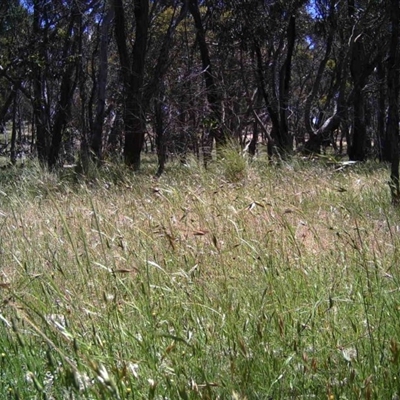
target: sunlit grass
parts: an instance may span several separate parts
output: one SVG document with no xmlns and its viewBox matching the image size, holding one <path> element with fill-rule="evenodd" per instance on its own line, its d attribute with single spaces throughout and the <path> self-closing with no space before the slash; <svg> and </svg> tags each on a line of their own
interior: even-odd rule
<svg viewBox="0 0 400 400">
<path fill-rule="evenodd" d="M 162 178 L 154 181 L 151 170 L 135 175 L 125 169 L 108 166 L 84 179 L 69 171 L 56 176 L 35 167 L 10 172 L 0 193 L 0 301 L 0 394 L 14 398 L 250 398 L 390 398 L 400 394 L 399 381 L 399 234 L 398 211 L 391 207 L 386 171 L 376 165 L 358 166 L 338 171 L 335 166 L 299 161 L 274 166 L 261 159 L 235 167 L 236 157 L 230 153 L 206 171 L 192 159 L 186 166 L 170 165 Z"/>
</svg>

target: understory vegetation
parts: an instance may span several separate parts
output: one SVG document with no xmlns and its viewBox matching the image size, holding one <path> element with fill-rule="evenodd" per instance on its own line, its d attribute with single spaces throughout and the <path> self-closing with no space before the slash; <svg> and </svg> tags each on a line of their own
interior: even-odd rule
<svg viewBox="0 0 400 400">
<path fill-rule="evenodd" d="M 392 399 L 400 397 L 400 313 L 399 280 L 400 234 L 399 211 L 392 206 L 385 167 L 368 163 L 346 167 L 340 164 L 295 160 L 274 165 L 261 158 L 251 162 L 232 152 L 205 169 L 193 159 L 185 165 L 170 163 L 164 176 L 154 181 L 154 164 L 144 161 L 141 172 L 136 174 L 122 166 L 109 165 L 89 173 L 90 178 L 80 178 L 72 169 L 52 174 L 34 165 L 3 171 L 3 185 L 0 191 L 0 397 L 14 399 L 148 399 L 311 399 Z"/>
</svg>

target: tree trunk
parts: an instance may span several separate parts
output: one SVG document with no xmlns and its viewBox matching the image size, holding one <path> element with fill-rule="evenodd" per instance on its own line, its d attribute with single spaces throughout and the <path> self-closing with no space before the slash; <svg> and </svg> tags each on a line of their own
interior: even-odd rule
<svg viewBox="0 0 400 400">
<path fill-rule="evenodd" d="M 266 86 L 261 49 L 259 44 L 255 41 L 255 51 L 257 63 L 257 70 L 258 84 L 260 88 L 271 120 L 272 126 L 271 136 L 274 142 L 269 144 L 269 153 L 272 152 L 272 144 L 277 149 L 281 156 L 285 156 L 293 152 L 293 136 L 289 133 L 288 124 L 289 90 L 290 88 L 292 61 L 296 36 L 296 16 L 290 15 L 286 32 L 287 48 L 287 54 L 278 74 L 279 84 L 279 94 L 276 90 L 275 77 L 275 65 L 280 52 L 280 48 L 273 53 L 273 60 L 269 62 L 270 66 L 270 76 L 271 78 L 270 89 L 272 93 L 272 101 L 269 97 Z M 284 42 L 283 37 L 279 46 L 282 47 Z"/>
<path fill-rule="evenodd" d="M 261 91 L 266 107 L 272 123 L 271 140 L 268 141 L 268 154 L 271 158 L 273 147 L 275 144 L 276 140 L 279 133 L 279 128 L 280 124 L 278 111 L 275 108 L 270 101 L 268 93 L 266 88 L 261 51 L 259 44 L 255 42 L 255 51 L 257 63 L 257 68 L 258 85 Z"/>
<path fill-rule="evenodd" d="M 160 97 L 155 100 L 154 109 L 155 107 L 155 124 L 156 140 L 156 144 L 158 160 L 158 169 L 156 175 L 158 177 L 160 177 L 164 171 L 165 167 L 166 159 L 167 155 L 166 144 L 166 139 L 164 123 L 164 117 L 163 102 Z M 162 96 L 162 93 L 159 95 Z"/>
<path fill-rule="evenodd" d="M 136 25 L 135 30 L 135 40 L 132 52 L 132 64 L 129 58 L 127 44 L 125 17 L 122 0 L 113 0 L 113 4 L 115 16 L 114 23 L 116 39 L 118 50 L 124 87 L 123 91 L 124 101 L 124 125 L 125 131 L 124 154 L 125 164 L 136 170 L 140 170 L 140 160 L 144 139 L 146 127 L 145 116 L 145 111 L 142 107 L 145 59 L 147 44 L 149 21 L 149 4 L 148 0 L 134 0 L 134 12 Z"/>
<path fill-rule="evenodd" d="M 387 127 L 391 150 L 391 167 L 390 184 L 392 200 L 393 204 L 400 204 L 399 169 L 399 91 L 400 87 L 399 76 L 400 60 L 399 53 L 400 15 L 399 0 L 390 0 L 390 11 L 391 35 L 388 62 L 388 73 L 387 77 L 388 95 L 388 122 Z"/>
<path fill-rule="evenodd" d="M 59 157 L 64 129 L 70 117 L 72 96 L 76 85 L 76 83 L 73 79 L 74 66 L 71 65 L 67 67 L 62 79 L 60 90 L 60 98 L 57 111 L 54 122 L 52 133 L 52 140 L 48 158 L 48 165 L 51 170 L 56 166 Z"/>
<path fill-rule="evenodd" d="M 389 147 L 387 144 L 385 128 L 385 122 L 386 112 L 385 108 L 386 104 L 385 79 L 386 79 L 385 72 L 385 67 L 382 61 L 377 65 L 377 69 L 376 73 L 379 86 L 378 93 L 378 106 L 376 111 L 377 115 L 377 139 L 378 155 L 379 161 L 390 161 L 390 156 L 388 153 Z"/>
<path fill-rule="evenodd" d="M 334 111 L 332 115 L 328 118 L 326 120 L 309 139 L 305 144 L 305 151 L 311 153 L 320 153 L 320 148 L 323 142 L 327 140 L 332 140 L 333 132 L 341 127 L 346 133 L 348 133 L 347 122 L 346 86 L 347 82 L 346 75 L 347 77 L 347 63 L 350 50 L 343 46 L 339 52 L 335 76 L 335 81 L 332 86 L 331 91 L 328 95 L 328 98 L 332 98 L 336 97 Z M 347 142 L 349 146 L 349 135 L 347 134 Z"/>
<path fill-rule="evenodd" d="M 359 161 L 364 161 L 366 148 L 366 133 L 365 110 L 365 104 L 363 90 L 366 83 L 366 77 L 367 79 L 366 70 L 368 61 L 365 56 L 363 48 L 362 37 L 354 43 L 354 45 L 351 57 L 350 69 L 354 84 L 353 93 L 353 138 L 352 143 L 349 149 L 349 156 L 350 160 Z"/>
<path fill-rule="evenodd" d="M 197 42 L 199 46 L 206 89 L 207 96 L 207 100 L 211 110 L 210 134 L 210 140 L 215 139 L 217 150 L 228 142 L 222 126 L 222 105 L 220 95 L 214 79 L 213 70 L 206 41 L 205 30 L 202 22 L 198 4 L 198 0 L 189 0 L 189 10 L 194 20 L 197 36 Z M 210 144 L 206 134 L 202 145 L 210 146 Z M 208 153 L 208 158 L 211 156 Z"/>
<path fill-rule="evenodd" d="M 13 86 L 9 94 L 6 99 L 5 103 L 3 105 L 0 110 L 0 125 L 3 125 L 6 115 L 10 107 L 13 102 L 17 92 L 17 87 L 19 86 L 18 84 Z"/>
<path fill-rule="evenodd" d="M 60 88 L 59 100 L 52 130 L 52 139 L 48 157 L 48 165 L 50 169 L 53 169 L 56 165 L 59 159 L 59 155 L 61 147 L 64 129 L 70 117 L 73 94 L 76 88 L 77 80 L 72 78 L 76 69 L 76 63 L 80 62 L 79 57 L 76 57 L 76 61 L 73 61 L 76 51 L 77 33 L 73 34 L 74 27 L 77 19 L 81 17 L 77 4 L 75 3 L 71 12 L 70 21 L 64 44 L 63 55 L 63 59 L 66 64 L 62 77 Z"/>
<path fill-rule="evenodd" d="M 17 158 L 16 144 L 17 132 L 17 94 L 16 94 L 13 99 L 13 107 L 12 128 L 11 142 L 10 155 L 10 160 L 13 165 L 16 164 Z"/>
<path fill-rule="evenodd" d="M 41 12 L 42 12 L 39 0 L 34 1 L 33 33 L 39 47 L 38 50 L 38 55 L 40 58 L 33 69 L 33 109 L 34 121 L 36 129 L 36 145 L 39 162 L 45 164 L 48 160 L 48 143 L 50 139 L 49 124 L 49 120 L 44 101 L 44 73 L 42 65 L 42 61 L 44 60 L 44 46 L 46 46 L 47 40 L 47 32 L 43 32 L 41 25 Z"/>
<path fill-rule="evenodd" d="M 287 33 L 287 53 L 286 58 L 281 68 L 279 76 L 280 82 L 279 98 L 280 120 L 279 133 L 277 143 L 284 155 L 291 154 L 293 151 L 293 138 L 288 129 L 288 119 L 289 97 L 289 92 L 291 77 L 292 58 L 294 50 L 296 35 L 296 17 L 292 14 L 289 18 Z"/>
<path fill-rule="evenodd" d="M 329 28 L 328 37 L 326 43 L 325 53 L 323 58 L 320 62 L 316 76 L 311 91 L 307 97 L 305 102 L 304 111 L 304 120 L 306 131 L 311 138 L 314 134 L 311 124 L 311 107 L 314 100 L 318 92 L 325 68 L 329 58 L 331 51 L 333 42 L 334 34 L 334 29 L 332 23 Z M 328 18 L 328 22 L 332 17 L 334 10 L 334 3 L 335 2 L 331 1 L 330 6 L 330 14 Z"/>
<path fill-rule="evenodd" d="M 90 148 L 93 156 L 99 161 L 102 159 L 102 135 L 105 112 L 106 92 L 108 69 L 108 46 L 110 26 L 114 15 L 114 11 L 112 7 L 110 7 L 103 18 L 100 31 L 100 43 L 99 66 L 97 81 L 97 98 L 96 115 L 94 120 L 93 129 L 91 133 Z"/>
</svg>

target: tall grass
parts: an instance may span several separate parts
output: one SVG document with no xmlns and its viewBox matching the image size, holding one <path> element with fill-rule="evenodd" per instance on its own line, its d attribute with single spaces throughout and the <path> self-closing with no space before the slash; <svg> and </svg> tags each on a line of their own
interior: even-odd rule
<svg viewBox="0 0 400 400">
<path fill-rule="evenodd" d="M 207 172 L 193 161 L 186 166 L 173 166 L 156 182 L 146 172 L 136 176 L 122 169 L 93 172 L 89 180 L 73 176 L 72 170 L 59 177 L 36 168 L 12 171 L 0 194 L 0 393 L 3 398 L 80 398 L 84 399 L 127 398 L 173 399 L 220 398 L 247 399 L 284 398 L 396 398 L 399 394 L 400 331 L 399 268 L 399 213 L 391 207 L 386 172 L 378 167 L 368 165 L 343 171 L 317 164 L 293 162 L 276 166 L 260 160 L 241 166 L 239 172 L 230 164 L 237 156 L 230 153 Z"/>
</svg>

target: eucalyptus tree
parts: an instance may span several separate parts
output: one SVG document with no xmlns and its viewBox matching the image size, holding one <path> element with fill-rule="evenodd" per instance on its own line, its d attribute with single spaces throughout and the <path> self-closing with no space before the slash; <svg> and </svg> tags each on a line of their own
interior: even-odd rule
<svg viewBox="0 0 400 400">
<path fill-rule="evenodd" d="M 20 92 L 25 90 L 28 76 L 25 60 L 29 53 L 30 46 L 28 29 L 27 12 L 19 0 L 4 0 L 0 5 L 0 46 L 1 50 L 0 57 L 0 124 L 2 131 L 6 132 L 4 128 L 7 120 L 12 120 L 13 131 L 11 147 L 11 161 L 15 161 L 16 147 L 16 124 L 21 125 L 21 107 L 17 105 Z M 7 139 L 4 147 L 8 145 Z"/>
<path fill-rule="evenodd" d="M 313 106 L 320 89 L 321 83 L 323 79 L 326 66 L 330 58 L 334 39 L 335 32 L 337 27 L 337 20 L 335 16 L 335 6 L 336 2 L 333 0 L 317 0 L 313 5 L 314 18 L 312 32 L 308 31 L 307 36 L 313 49 L 312 54 L 318 57 L 321 53 L 323 56 L 318 61 L 318 68 L 310 73 L 315 75 L 312 85 L 304 105 L 304 122 L 305 130 L 309 137 L 308 149 L 313 151 L 318 152 L 322 141 L 321 136 L 321 131 L 317 134 L 313 127 L 312 120 L 317 118 L 312 115 L 311 110 Z"/>
<path fill-rule="evenodd" d="M 201 57 L 205 84 L 208 104 L 210 108 L 209 127 L 209 139 L 205 151 L 204 157 L 206 162 L 210 157 L 212 140 L 214 139 L 216 143 L 217 149 L 226 144 L 227 140 L 226 134 L 222 126 L 222 105 L 221 92 L 216 83 L 216 78 L 210 55 L 209 48 L 206 38 L 206 34 L 199 7 L 199 0 L 189 0 L 189 10 L 192 16 L 196 30 L 196 38 Z"/>
<path fill-rule="evenodd" d="M 311 101 L 316 93 L 319 95 L 317 102 L 323 103 L 317 118 L 314 116 L 316 120 L 316 130 L 310 128 L 310 116 L 308 113 L 308 105 L 306 101 L 305 114 L 305 124 L 310 137 L 305 144 L 306 151 L 319 153 L 322 142 L 326 140 L 333 141 L 333 132 L 341 127 L 342 131 L 346 133 L 348 144 L 350 141 L 348 122 L 348 106 L 349 86 L 348 82 L 349 70 L 349 62 L 352 47 L 351 44 L 354 39 L 351 22 L 347 17 L 347 5 L 344 1 L 340 3 L 330 4 L 326 12 L 326 17 L 319 21 L 317 16 L 317 27 L 322 22 L 325 27 L 329 29 L 326 39 L 325 52 L 324 58 L 320 62 L 310 97 L 306 100 Z M 318 86 L 322 86 L 318 94 Z M 329 69 L 325 68 L 329 63 Z M 318 10 L 323 10 L 322 6 Z M 319 31 L 317 36 L 320 36 Z"/>
<path fill-rule="evenodd" d="M 289 129 L 288 119 L 290 106 L 292 72 L 293 58 L 295 54 L 297 35 L 297 26 L 299 15 L 304 9 L 306 2 L 295 0 L 287 2 L 278 1 L 274 2 L 267 2 L 256 0 L 252 0 L 245 3 L 237 1 L 232 2 L 232 7 L 236 22 L 232 27 L 233 35 L 240 40 L 242 47 L 246 50 L 253 61 L 256 86 L 261 93 L 272 125 L 270 136 L 277 151 L 283 156 L 293 152 L 293 136 Z M 273 146 L 269 146 L 271 151 Z"/>
<path fill-rule="evenodd" d="M 70 13 L 67 14 L 67 21 L 65 34 L 61 53 L 60 53 L 63 66 L 59 83 L 59 87 L 51 133 L 51 141 L 48 156 L 48 164 L 50 168 L 54 168 L 59 160 L 64 131 L 71 116 L 72 101 L 79 77 L 81 54 L 79 51 L 81 47 L 80 42 L 82 39 L 83 27 L 81 3 L 80 5 L 77 0 L 73 0 L 70 6 Z"/>
<path fill-rule="evenodd" d="M 177 27 L 186 13 L 186 6 L 177 1 L 168 2 L 161 1 L 134 0 L 133 5 L 134 22 L 130 24 L 126 16 L 130 4 L 121 0 L 112 0 L 115 15 L 114 24 L 115 38 L 118 50 L 123 91 L 122 95 L 124 110 L 123 114 L 125 135 L 124 148 L 124 158 L 126 164 L 136 170 L 140 169 L 140 161 L 146 130 L 146 115 L 148 111 L 150 102 L 157 91 L 170 63 L 169 52 L 174 34 Z M 166 8 L 170 8 L 173 10 L 162 39 L 157 58 L 152 67 L 148 62 L 148 57 L 154 25 L 151 23 L 157 14 Z M 132 36 L 134 40 L 130 49 L 130 45 Z"/>
<path fill-rule="evenodd" d="M 364 160 L 366 157 L 366 149 L 370 140 L 367 136 L 366 106 L 367 92 L 367 86 L 370 80 L 371 75 L 379 63 L 383 61 L 385 55 L 386 43 L 385 37 L 380 32 L 384 30 L 386 23 L 386 16 L 381 7 L 377 7 L 375 2 L 370 1 L 362 2 L 356 2 L 352 0 L 348 2 L 348 17 L 352 22 L 352 33 L 350 39 L 350 73 L 353 85 L 350 101 L 352 106 L 352 139 L 349 148 L 349 157 L 353 160 Z"/>
<path fill-rule="evenodd" d="M 368 136 L 368 129 L 369 121 L 367 108 L 371 102 L 370 95 L 375 75 L 379 72 L 381 78 L 379 85 L 384 84 L 382 65 L 387 51 L 387 20 L 385 11 L 375 2 L 367 0 L 363 1 L 331 2 L 323 0 L 315 3 L 323 12 L 316 16 L 316 24 L 322 26 L 325 37 L 325 53 L 320 62 L 312 90 L 305 104 L 305 125 L 310 138 L 305 147 L 311 151 L 318 151 L 322 140 L 328 136 L 333 141 L 332 132 L 340 128 L 346 138 L 348 155 L 351 160 L 364 160 L 368 155 L 368 150 L 372 145 L 372 140 L 377 139 Z M 311 127 L 310 108 L 314 100 L 324 99 L 325 114 L 330 110 L 330 114 L 323 117 L 319 126 L 315 130 Z M 380 137 L 382 135 L 382 122 L 385 118 L 381 115 Z M 331 72 L 327 73 L 326 67 L 329 63 Z M 382 90 L 380 90 L 381 105 L 383 97 Z"/>
<path fill-rule="evenodd" d="M 90 99 L 88 106 L 90 130 L 90 138 L 83 137 L 84 145 L 82 157 L 87 158 L 86 152 L 90 149 L 90 153 L 97 163 L 102 160 L 103 152 L 103 130 L 106 113 L 107 96 L 109 61 L 109 48 L 110 38 L 112 31 L 112 26 L 114 15 L 114 8 L 105 0 L 102 5 L 98 17 L 97 37 L 92 56 L 92 87 Z"/>
<path fill-rule="evenodd" d="M 86 33 L 88 19 L 87 17 L 96 5 L 96 0 L 89 2 L 81 0 L 71 0 L 60 2 L 53 2 L 46 0 L 32 0 L 32 35 L 35 41 L 29 59 L 32 71 L 32 105 L 36 130 L 36 141 L 39 160 L 47 163 L 50 168 L 56 167 L 60 161 L 63 144 L 66 138 L 67 128 L 72 119 L 74 98 L 77 86 L 82 80 L 83 38 Z"/>
</svg>

